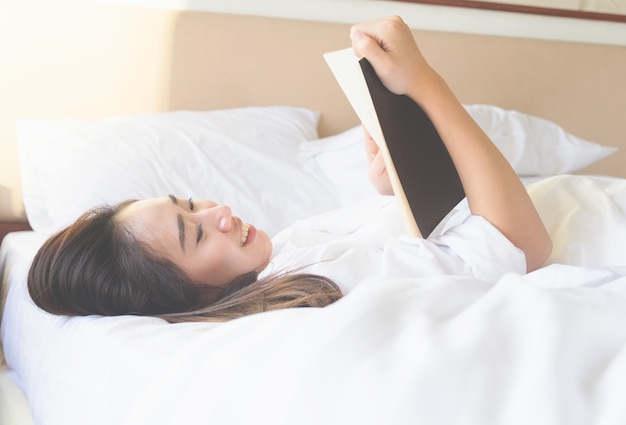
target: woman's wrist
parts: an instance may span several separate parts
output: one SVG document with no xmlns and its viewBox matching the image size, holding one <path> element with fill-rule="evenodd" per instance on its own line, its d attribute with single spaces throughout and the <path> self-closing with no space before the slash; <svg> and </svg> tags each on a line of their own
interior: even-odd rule
<svg viewBox="0 0 626 425">
<path fill-rule="evenodd" d="M 430 109 L 451 95 L 453 96 L 447 84 L 439 74 L 433 70 L 429 72 L 422 72 L 413 82 L 408 88 L 406 94 L 423 108 L 426 109 Z"/>
</svg>

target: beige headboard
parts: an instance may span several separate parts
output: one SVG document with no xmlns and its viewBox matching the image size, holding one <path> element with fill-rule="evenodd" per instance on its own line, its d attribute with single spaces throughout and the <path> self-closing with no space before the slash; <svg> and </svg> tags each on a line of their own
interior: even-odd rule
<svg viewBox="0 0 626 425">
<path fill-rule="evenodd" d="M 15 120 L 19 118 L 98 118 L 111 115 L 186 109 L 208 109 L 255 105 L 285 104 L 305 106 L 322 111 L 320 134 L 328 135 L 357 124 L 357 120 L 322 59 L 322 53 L 349 46 L 349 24 L 202 12 L 161 10 L 112 5 L 76 3 L 69 1 L 70 6 L 53 8 L 35 13 L 16 6 L 11 11 L 18 21 L 0 32 L 0 50 L 6 46 L 5 73 L 0 75 L 0 111 L 0 206 L 0 219 L 22 214 L 14 130 Z M 415 31 L 425 56 L 441 72 L 464 103 L 486 103 L 519 110 L 555 121 L 574 134 L 605 145 L 622 146 L 622 151 L 583 171 L 626 177 L 626 117 L 624 113 L 626 102 L 626 47 L 444 32 Z M 23 41 L 9 43 L 7 37 Z"/>
</svg>

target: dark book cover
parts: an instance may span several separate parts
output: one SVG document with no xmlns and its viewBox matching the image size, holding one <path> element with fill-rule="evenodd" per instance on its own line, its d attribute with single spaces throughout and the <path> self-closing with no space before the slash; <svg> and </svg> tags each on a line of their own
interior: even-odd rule
<svg viewBox="0 0 626 425">
<path fill-rule="evenodd" d="M 456 169 L 445 146 L 432 122 L 422 108 L 408 96 L 395 94 L 389 91 L 379 79 L 370 63 L 365 59 L 361 59 L 359 63 L 361 67 L 392 162 L 412 216 L 422 236 L 426 239 L 444 217 L 466 196 Z"/>
<path fill-rule="evenodd" d="M 381 82 L 370 63 L 365 59 L 358 60 L 351 48 L 327 53 L 324 56 L 337 81 L 364 126 L 379 146 L 384 159 L 395 195 L 402 208 L 406 220 L 408 231 L 413 236 L 427 238 L 442 220 L 465 196 L 460 179 L 449 154 L 435 127 L 423 109 L 409 97 L 392 93 Z"/>
</svg>

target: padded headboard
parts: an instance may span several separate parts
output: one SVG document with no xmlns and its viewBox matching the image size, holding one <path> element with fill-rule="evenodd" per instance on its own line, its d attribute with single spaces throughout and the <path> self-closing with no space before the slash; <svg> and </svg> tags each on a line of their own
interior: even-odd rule
<svg viewBox="0 0 626 425">
<path fill-rule="evenodd" d="M 622 76 L 626 66 L 626 47 L 591 44 L 425 31 L 414 31 L 424 54 L 434 67 L 441 72 L 463 103 L 488 103 L 533 114 L 555 121 L 576 135 L 606 145 L 623 146 L 622 151 L 584 171 L 626 176 L 626 120 L 623 115 L 626 102 L 626 81 Z M 244 16 L 183 12 L 177 18 L 174 42 L 170 108 L 207 108 L 253 104 L 288 103 L 308 106 L 323 111 L 320 133 L 327 135 L 357 123 L 356 119 L 321 57 L 323 52 L 349 46 L 349 25 Z"/>
<path fill-rule="evenodd" d="M 2 120 L 0 124 L 0 188 L 0 218 L 22 214 L 15 142 L 15 120 L 21 118 L 97 118 L 112 115 L 186 109 L 208 109 L 255 105 L 287 104 L 319 109 L 322 113 L 320 135 L 329 135 L 357 124 L 357 120 L 322 58 L 322 53 L 349 46 L 349 24 L 207 12 L 166 10 L 75 1 L 38 5 L 38 13 L 18 5 L 9 10 L 15 15 L 0 30 L 0 48 L 4 53 L 4 75 L 0 75 Z M 575 135 L 606 145 L 623 147 L 618 153 L 582 171 L 626 177 L 626 120 L 624 116 L 626 101 L 626 46 L 416 30 L 415 34 L 426 57 L 447 80 L 463 103 L 487 103 L 518 110 L 553 120 Z"/>
</svg>

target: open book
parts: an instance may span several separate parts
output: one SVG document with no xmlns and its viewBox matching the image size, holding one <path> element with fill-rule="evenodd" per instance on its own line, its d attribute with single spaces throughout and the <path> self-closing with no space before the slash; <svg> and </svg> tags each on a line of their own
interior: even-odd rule
<svg viewBox="0 0 626 425">
<path fill-rule="evenodd" d="M 420 106 L 407 96 L 393 94 L 381 82 L 370 63 L 365 59 L 358 60 L 351 48 L 325 54 L 325 59 L 338 82 L 363 125 L 378 145 L 383 155 L 394 193 L 400 202 L 406 219 L 410 234 L 414 236 L 427 238 L 441 221 L 465 196 L 463 188 L 457 172 L 447 150 L 433 124 Z"/>
</svg>

